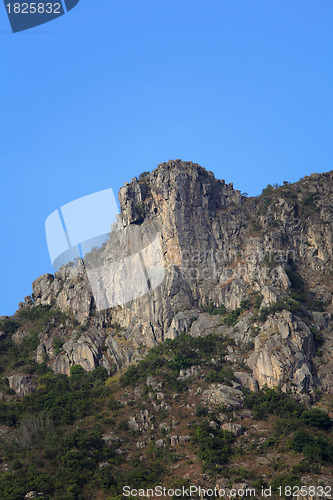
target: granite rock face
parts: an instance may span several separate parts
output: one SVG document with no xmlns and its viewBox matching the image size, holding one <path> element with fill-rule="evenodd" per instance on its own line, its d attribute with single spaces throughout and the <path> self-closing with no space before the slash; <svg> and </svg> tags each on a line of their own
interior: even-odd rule
<svg viewBox="0 0 333 500">
<path fill-rule="evenodd" d="M 313 383 L 310 362 L 315 351 L 313 337 L 308 327 L 298 318 L 293 317 L 289 311 L 284 311 L 269 318 L 260 329 L 259 335 L 255 339 L 254 344 L 254 351 L 248 360 L 248 364 L 253 371 L 253 376 L 257 381 L 260 388 L 267 384 L 270 387 L 280 387 L 285 390 L 293 388 L 295 393 L 306 393 L 313 388 Z"/>
<path fill-rule="evenodd" d="M 30 393 L 35 391 L 36 387 L 33 383 L 32 377 L 28 375 L 13 375 L 8 377 L 8 380 L 10 388 L 13 389 L 18 397 L 22 397 Z"/>
<path fill-rule="evenodd" d="M 225 385 L 217 383 L 210 385 L 210 388 L 203 392 L 202 398 L 204 402 L 214 405 L 218 405 L 220 404 L 224 406 L 228 409 L 236 409 L 242 407 L 242 403 L 244 396 L 243 392 L 239 389 Z"/>
<path fill-rule="evenodd" d="M 105 335 L 102 330 L 95 329 L 84 335 L 81 335 L 77 340 L 71 339 L 62 346 L 61 353 L 56 357 L 51 366 L 54 371 L 58 373 L 63 373 L 69 375 L 71 366 L 76 365 L 80 365 L 87 371 L 91 371 L 99 365 L 103 365 L 103 355 L 101 351 L 101 347 L 103 344 L 105 339 Z"/>
<path fill-rule="evenodd" d="M 100 257 L 102 263 L 117 258 L 121 247 L 121 238 L 129 238 L 131 234 L 156 234 L 161 248 L 165 274 L 163 282 L 129 303 L 97 312 L 83 261 L 63 267 L 54 275 L 46 274 L 34 281 L 32 299 L 26 298 L 24 307 L 29 308 L 41 304 L 50 304 L 75 318 L 87 330 L 77 339 L 77 333 L 71 333 L 57 355 L 42 335 L 36 355 L 37 362 L 47 361 L 56 372 L 68 373 L 72 364 L 79 364 L 88 371 L 102 365 L 112 373 L 141 358 L 146 351 L 157 343 L 185 332 L 197 337 L 211 333 L 231 335 L 238 346 L 245 346 L 247 353 L 243 360 L 248 370 L 237 376 L 240 383 L 255 390 L 264 385 L 277 386 L 300 395 L 312 393 L 317 386 L 333 392 L 332 369 L 333 357 L 328 351 L 318 364 L 315 355 L 319 345 L 314 338 L 314 332 L 321 332 L 321 342 L 331 343 L 333 250 L 333 172 L 311 175 L 292 185 L 286 184 L 278 188 L 268 187 L 260 197 L 248 198 L 197 164 L 175 160 L 161 165 L 145 177 L 126 183 L 119 193 L 122 235 L 118 245 L 107 243 Z M 255 295 L 260 313 L 265 310 L 264 319 L 255 319 L 244 310 L 234 325 L 221 325 L 221 317 L 206 314 L 203 309 L 212 303 L 217 307 L 224 306 L 229 312 L 241 307 L 244 302 Z M 136 240 L 143 246 L 147 241 L 139 235 Z M 301 306 L 296 310 L 290 306 L 294 300 Z M 240 355 L 229 352 L 230 360 Z M 306 301 L 299 298 L 306 293 Z"/>
</svg>

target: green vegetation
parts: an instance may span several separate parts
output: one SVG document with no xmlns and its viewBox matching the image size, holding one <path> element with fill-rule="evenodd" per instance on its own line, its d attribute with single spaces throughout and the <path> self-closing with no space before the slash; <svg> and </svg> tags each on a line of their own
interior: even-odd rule
<svg viewBox="0 0 333 500">
<path fill-rule="evenodd" d="M 332 424 L 332 421 L 328 415 L 328 414 L 318 409 L 308 409 L 310 410 L 306 410 L 302 413 L 301 418 L 302 422 L 306 424 L 307 425 L 318 428 L 327 430 L 327 429 L 331 428 Z"/>
<path fill-rule="evenodd" d="M 239 307 L 231 311 L 228 311 L 223 304 L 218 307 L 214 306 L 212 302 L 204 308 L 204 311 L 212 315 L 222 315 L 222 322 L 228 326 L 235 326 L 238 321 L 240 316 L 246 311 L 252 310 L 258 310 L 263 298 L 261 294 L 255 292 L 250 294 L 246 300 L 242 300 Z"/>
<path fill-rule="evenodd" d="M 73 326 L 76 324 L 74 320 L 59 310 L 51 308 L 51 305 L 41 305 L 30 308 L 19 310 L 13 318 L 5 318 L 0 323 L 0 330 L 6 334 L 0 338 L 0 351 L 1 355 L 0 362 L 0 373 L 9 371 L 19 367 L 27 373 L 34 373 L 38 368 L 34 360 L 34 352 L 39 344 L 39 334 L 49 328 L 53 329 L 61 325 Z M 22 340 L 15 343 L 11 337 L 15 334 L 20 327 L 22 327 Z M 55 344 L 54 346 L 56 350 L 60 349 L 60 339 L 55 339 Z"/>
<path fill-rule="evenodd" d="M 292 415 L 299 418 L 305 409 L 304 405 L 298 402 L 285 393 L 274 389 L 263 389 L 256 393 L 247 393 L 245 397 L 245 406 L 253 411 L 254 418 L 259 419 L 266 419 L 270 414 L 274 414 L 278 416 L 284 416 L 284 417 Z"/>
<path fill-rule="evenodd" d="M 291 287 L 296 291 L 300 292 L 304 292 L 304 281 L 300 274 L 296 272 L 294 265 L 292 269 L 290 269 L 286 268 L 285 271 L 290 281 Z"/>
<path fill-rule="evenodd" d="M 226 325 L 230 326 L 234 326 L 238 321 L 239 316 L 245 311 L 250 310 L 251 306 L 248 300 L 242 300 L 239 307 L 229 312 L 229 313 L 224 316 L 223 321 Z"/>
<path fill-rule="evenodd" d="M 267 214 L 269 208 L 272 202 L 272 198 L 270 196 L 264 195 L 260 201 L 258 208 L 258 213 L 259 215 L 263 215 Z"/>
<path fill-rule="evenodd" d="M 201 405 L 197 405 L 195 412 L 195 416 L 199 417 L 206 416 L 207 416 L 208 412 L 208 411 L 207 407 L 200 404 Z"/>
<path fill-rule="evenodd" d="M 260 312 L 254 314 L 252 318 L 254 320 L 262 322 L 266 321 L 269 315 L 273 314 L 280 311 L 285 310 L 289 311 L 294 314 L 298 314 L 302 313 L 302 306 L 305 305 L 313 310 L 323 310 L 323 303 L 320 301 L 313 301 L 311 297 L 307 294 L 305 282 L 304 280 L 297 270 L 296 262 L 289 255 L 285 271 L 290 281 L 291 287 L 289 295 L 282 297 L 267 307 L 260 308 Z M 277 257 L 272 257 L 266 253 L 263 262 L 270 267 L 275 267 L 276 265 Z M 320 332 L 311 327 L 318 347 L 322 346 L 322 338 Z"/>
<path fill-rule="evenodd" d="M 59 354 L 60 350 L 64 343 L 65 342 L 58 337 L 56 337 L 53 341 L 53 346 L 55 350 L 56 354 Z"/>
<path fill-rule="evenodd" d="M 145 207 L 144 203 L 140 203 L 135 205 L 135 209 L 139 216 L 142 217 L 143 217 L 145 209 Z"/>
<path fill-rule="evenodd" d="M 185 334 L 182 334 L 174 340 L 168 340 L 150 350 L 146 357 L 136 365 L 131 365 L 121 377 L 120 381 L 123 386 L 134 386 L 141 382 L 144 382 L 149 375 L 158 375 L 169 383 L 173 389 L 181 391 L 187 385 L 178 380 L 179 370 L 188 368 L 193 365 L 197 365 L 208 364 L 212 356 L 218 354 L 220 359 L 226 352 L 226 346 L 230 343 L 231 339 L 217 335 L 211 334 L 204 337 L 195 338 Z M 228 363 L 225 361 L 221 364 L 211 366 L 210 370 L 207 376 L 209 380 L 215 379 L 232 380 L 233 376 Z"/>
<path fill-rule="evenodd" d="M 17 330 L 19 326 L 19 323 L 18 323 L 14 320 L 11 318 L 7 317 L 0 322 L 0 331 L 1 331 L 7 335 L 9 335 L 14 334 Z"/>
<path fill-rule="evenodd" d="M 229 383 L 235 379 L 233 372 L 230 367 L 222 368 L 219 364 L 212 369 L 210 369 L 208 373 L 205 377 L 205 381 L 209 383 Z"/>
<path fill-rule="evenodd" d="M 281 262 L 281 257 L 278 253 L 274 252 L 265 252 L 264 259 L 263 257 L 262 264 L 263 264 L 271 269 L 273 269 L 278 266 Z"/>
<path fill-rule="evenodd" d="M 218 474 L 223 470 L 223 466 L 227 463 L 232 451 L 231 445 L 234 441 L 235 437 L 232 433 L 218 429 L 213 428 L 208 421 L 204 421 L 201 425 L 196 428 L 196 432 L 193 441 L 198 447 L 198 454 L 203 463 L 203 470 L 213 477 Z"/>
<path fill-rule="evenodd" d="M 312 327 L 310 328 L 312 335 L 313 335 L 316 347 L 319 348 L 323 345 L 324 341 L 323 337 L 322 332 L 314 327 Z"/>
<path fill-rule="evenodd" d="M 8 460 L 16 459 L 13 463 L 14 469 L 0 474 L 0 491 L 5 499 L 21 499 L 30 490 L 43 491 L 46 497 L 76 499 L 85 484 L 101 480 L 98 470 L 98 463 L 107 460 L 111 463 L 118 464 L 120 459 L 114 452 L 114 447 L 106 446 L 101 439 L 101 430 L 97 428 L 89 431 L 82 429 L 70 430 L 69 434 L 61 431 L 64 426 L 70 426 L 83 417 L 95 413 L 99 408 L 99 398 L 107 398 L 108 392 L 105 386 L 107 371 L 99 367 L 95 372 L 85 373 L 81 367 L 73 367 L 70 377 L 54 374 L 44 367 L 40 369 L 39 384 L 35 393 L 30 394 L 18 402 L 10 401 L 0 403 L 0 422 L 13 428 L 15 438 L 4 438 L 2 444 Z M 47 473 L 44 469 L 45 463 L 51 463 Z"/>
<path fill-rule="evenodd" d="M 115 333 L 119 333 L 120 332 L 124 329 L 118 322 L 114 322 L 110 324 L 110 326 L 113 330 Z"/>
<path fill-rule="evenodd" d="M 36 391 L 18 401 L 9 399 L 0 401 L 0 424 L 8 426 L 13 431 L 2 443 L 3 453 L 0 457 L 12 463 L 11 469 L 0 473 L 0 489 L 6 499 L 19 500 L 30 490 L 43 491 L 45 498 L 59 498 L 74 499 L 95 497 L 95 491 L 104 491 L 110 497 L 120 495 L 124 486 L 129 484 L 133 487 L 151 487 L 160 483 L 172 464 L 178 460 L 173 451 L 167 448 L 159 449 L 151 441 L 143 451 L 125 460 L 116 450 L 120 445 L 119 439 L 115 437 L 111 444 L 106 445 L 102 438 L 103 427 L 115 429 L 129 438 L 128 419 L 123 417 L 124 408 L 133 407 L 134 413 L 140 405 L 134 401 L 128 401 L 126 406 L 113 396 L 115 388 L 105 369 L 99 368 L 87 374 L 81 366 L 71 366 L 70 377 L 53 373 L 44 365 L 34 365 L 34 374 L 38 379 Z M 183 334 L 174 340 L 170 340 L 153 348 L 138 365 L 129 367 L 119 380 L 123 386 L 135 386 L 139 383 L 143 384 L 142 398 L 144 402 L 149 390 L 144 382 L 149 374 L 160 377 L 166 385 L 165 390 L 183 390 L 187 386 L 177 380 L 180 370 L 195 363 L 203 368 L 208 380 L 230 380 L 234 378 L 228 363 L 222 362 L 215 367 L 211 362 L 212 357 L 217 355 L 222 358 L 230 341 L 227 337 L 212 335 L 196 338 Z M 232 451 L 233 435 L 219 430 L 213 430 L 214 440 L 208 433 L 209 427 L 205 423 L 197 425 L 195 445 L 207 471 L 214 475 L 227 460 Z M 207 414 L 207 409 L 198 407 L 196 416 Z M 60 348 L 61 340 L 57 337 L 54 342 L 55 348 Z M 167 418 L 168 413 L 164 410 L 160 412 L 160 419 Z M 13 332 L 15 328 L 7 322 L 8 331 Z M 3 385 L 9 389 L 3 378 Z M 141 408 L 147 407 L 141 401 Z"/>
<path fill-rule="evenodd" d="M 223 318 L 223 323 L 229 326 L 235 326 L 238 321 L 241 314 L 245 312 L 245 311 L 256 310 L 259 308 L 263 298 L 261 294 L 257 293 L 251 293 L 247 300 L 242 300 L 239 307 L 233 310 L 226 314 Z"/>
<path fill-rule="evenodd" d="M 320 207 L 317 204 L 318 194 L 310 192 L 299 192 L 296 187 L 285 180 L 281 186 L 277 183 L 273 184 L 269 184 L 263 189 L 261 194 L 258 199 L 258 215 L 266 215 L 270 212 L 271 215 L 276 217 L 281 209 L 277 202 L 280 198 L 287 200 L 289 204 L 299 211 L 305 218 L 309 217 L 313 217 L 320 211 Z M 260 225 L 257 220 L 253 220 L 251 226 L 252 231 L 258 233 L 263 232 L 259 230 Z M 273 229 L 281 224 L 279 220 L 275 219 L 268 224 L 268 229 Z"/>
<path fill-rule="evenodd" d="M 314 300 L 307 290 L 305 281 L 298 271 L 297 267 L 297 263 L 289 256 L 286 268 L 285 266 L 285 271 L 290 281 L 291 287 L 290 297 L 296 301 L 303 303 L 311 310 L 320 311 L 324 311 L 324 303 L 319 300 Z"/>
<path fill-rule="evenodd" d="M 203 472 L 208 485 L 218 477 L 227 477 L 231 485 L 236 481 L 245 481 L 258 487 L 271 484 L 274 490 L 279 486 L 299 484 L 302 474 L 333 463 L 332 421 L 328 415 L 318 409 L 310 409 L 279 390 L 264 389 L 255 394 L 245 389 L 245 407 L 270 430 L 264 443 L 258 441 L 253 429 L 238 411 L 205 403 L 201 393 L 212 383 L 232 384 L 234 380 L 233 365 L 225 360 L 229 345 L 235 344 L 234 340 L 226 336 L 212 334 L 196 338 L 183 334 L 176 338 L 157 345 L 140 361 L 122 373 L 111 378 L 103 367 L 88 373 L 80 366 L 71 366 L 69 377 L 54 373 L 43 364 L 38 365 L 32 360 L 41 324 L 56 332 L 53 345 L 56 350 L 62 348 L 62 338 L 57 336 L 60 323 L 71 324 L 71 319 L 46 307 L 36 311 L 12 318 L 3 318 L 1 331 L 5 333 L 0 340 L 2 373 L 0 377 L 0 390 L 5 396 L 0 401 L 0 425 L 7 426 L 10 431 L 1 438 L 0 463 L 7 464 L 0 472 L 1 499 L 20 500 L 31 490 L 41 491 L 46 499 L 78 500 L 87 498 L 120 499 L 123 486 L 129 485 L 133 488 L 151 488 L 158 484 L 180 484 L 177 474 L 185 468 L 187 474 Z M 14 397 L 4 374 L 16 364 L 33 375 L 36 391 L 18 400 Z M 244 466 L 235 466 L 240 457 L 253 456 L 257 453 L 280 453 L 284 449 L 284 457 L 274 459 L 269 468 L 269 475 L 264 478 Z M 235 312 L 210 304 L 206 311 L 221 316 L 221 320 L 233 322 L 248 310 L 258 311 L 263 296 L 252 293 Z M 241 423 L 247 432 L 239 438 L 221 427 L 225 419 Z M 171 448 L 170 436 L 174 435 L 191 435 L 190 443 L 180 442 Z M 27 335 L 17 344 L 13 343 L 12 336 L 21 326 Z M 138 430 L 129 429 L 128 422 L 134 414 L 140 424 Z M 140 415 L 147 414 L 153 419 L 143 429 Z M 179 378 L 180 371 L 195 366 L 189 377 Z M 109 327 L 117 334 L 123 329 L 116 323 L 109 323 Z M 147 376 L 153 376 L 156 388 L 147 385 Z M 156 440 L 161 438 L 165 441 L 160 448 Z M 162 402 L 157 396 L 160 390 L 163 394 Z M 300 463 L 295 465 L 295 457 L 299 457 Z M 292 468 L 288 458 L 292 457 Z"/>
<path fill-rule="evenodd" d="M 301 452 L 307 460 L 316 462 L 321 461 L 333 462 L 333 443 L 332 436 L 328 437 L 323 431 L 327 431 L 332 428 L 333 422 L 326 413 L 318 409 L 309 409 L 286 394 L 274 389 L 264 389 L 256 393 L 248 393 L 245 398 L 245 406 L 253 411 L 254 418 L 260 420 L 269 418 L 270 415 L 275 415 L 277 418 L 275 425 L 275 438 L 271 437 L 266 440 L 265 447 L 277 444 L 282 435 L 291 436 L 288 442 L 288 446 L 296 452 Z"/>
<path fill-rule="evenodd" d="M 287 297 L 282 297 L 277 302 L 273 303 L 267 307 L 263 307 L 260 311 L 258 318 L 259 321 L 263 322 L 267 320 L 268 316 L 275 313 L 283 310 L 287 310 L 295 314 L 299 312 L 302 306 L 295 300 L 291 298 Z"/>
<path fill-rule="evenodd" d="M 269 184 L 262 190 L 262 191 L 261 195 L 266 196 L 270 194 L 274 191 L 274 189 L 273 185 Z"/>
<path fill-rule="evenodd" d="M 60 323 L 65 323 L 70 319 L 67 315 L 59 310 L 55 309 L 50 305 L 39 305 L 28 309 L 22 309 L 17 312 L 17 316 L 19 320 L 33 322 L 35 326 L 40 329 L 44 329 L 50 325 L 55 326 L 62 324 Z"/>
<path fill-rule="evenodd" d="M 11 426 L 18 426 L 24 416 L 39 413 L 52 419 L 55 425 L 68 424 L 72 424 L 76 420 L 86 415 L 90 415 L 98 408 L 94 399 L 107 394 L 104 383 L 107 377 L 107 371 L 102 368 L 98 368 L 93 372 L 85 373 L 81 366 L 74 366 L 71 370 L 71 377 L 59 374 L 55 374 L 48 369 L 43 365 L 37 365 L 36 370 L 39 375 L 39 384 L 37 390 L 18 402 L 14 401 L 0 401 L 0 423 Z"/>
<path fill-rule="evenodd" d="M 280 492 L 279 488 L 283 488 L 282 489 L 283 492 L 286 487 L 301 486 L 301 483 L 302 484 L 298 475 L 294 473 L 290 473 L 292 474 L 280 474 L 275 477 L 271 484 L 272 488 L 272 491 L 276 494 L 280 494 Z"/>
<path fill-rule="evenodd" d="M 306 217 L 311 216 L 315 213 L 320 211 L 319 207 L 316 204 L 316 194 L 314 193 L 308 193 L 308 194 L 304 196 L 301 200 L 301 204 L 303 211 L 303 212 Z"/>
<path fill-rule="evenodd" d="M 207 306 L 203 307 L 203 310 L 208 313 L 212 315 L 223 315 L 227 313 L 227 310 L 223 304 L 221 306 L 217 307 L 212 303 L 214 302 L 209 302 L 211 303 Z"/>
<path fill-rule="evenodd" d="M 289 443 L 289 445 L 294 451 L 303 453 L 306 459 L 312 462 L 333 462 L 333 443 L 327 440 L 327 438 L 323 436 L 313 436 L 307 431 L 303 429 L 298 429 L 293 436 Z"/>
<path fill-rule="evenodd" d="M 145 177 L 150 174 L 150 171 L 146 171 L 142 172 L 139 176 L 139 180 L 143 179 Z"/>
</svg>

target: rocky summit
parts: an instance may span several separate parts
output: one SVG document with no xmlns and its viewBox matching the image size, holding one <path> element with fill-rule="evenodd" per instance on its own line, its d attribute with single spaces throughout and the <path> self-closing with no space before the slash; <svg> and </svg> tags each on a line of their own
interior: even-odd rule
<svg viewBox="0 0 333 500">
<path fill-rule="evenodd" d="M 33 283 L 33 294 L 19 307 L 28 308 L 38 305 L 50 305 L 72 315 L 86 330 L 78 337 L 77 330 L 70 332 L 64 327 L 56 336 L 65 342 L 58 354 L 54 351 L 52 334 L 41 333 L 36 362 L 46 361 L 55 372 L 69 374 L 71 365 L 80 364 L 86 371 L 102 366 L 112 373 L 141 358 L 145 350 L 166 339 L 176 337 L 182 332 L 201 337 L 212 332 L 231 336 L 237 343 L 231 355 L 236 360 L 242 360 L 251 371 L 250 387 L 278 387 L 306 398 L 315 398 L 317 390 L 333 391 L 333 383 L 330 354 L 333 282 L 333 173 L 315 174 L 296 183 L 275 187 L 268 186 L 260 197 L 248 198 L 197 164 L 177 160 L 162 164 L 151 173 L 125 184 L 119 192 L 123 228 L 135 225 L 154 227 L 159 236 L 165 267 L 165 278 L 161 285 L 135 301 L 99 314 L 96 310 L 83 263 L 64 267 L 54 275 L 43 275 Z M 221 322 L 206 311 L 211 306 L 216 308 L 225 307 L 227 319 L 234 313 L 234 320 Z M 315 358 L 320 335 L 320 362 Z M 105 259 L 109 258 L 113 248 L 105 248 Z M 112 331 L 112 322 L 120 325 L 117 332 Z M 242 347 L 247 346 L 247 354 L 238 352 Z"/>
<path fill-rule="evenodd" d="M 327 433 L 331 428 L 333 394 L 333 171 L 304 177 L 296 184 L 268 185 L 259 197 L 249 197 L 195 163 L 178 160 L 163 163 L 150 173 L 146 172 L 123 186 L 118 194 L 121 209 L 117 233 L 111 232 L 110 241 L 82 259 L 62 267 L 55 275 L 45 274 L 32 283 L 33 294 L 20 304 L 13 318 L 2 317 L 0 343 L 4 343 L 0 360 L 2 369 L 2 431 L 8 458 L 3 457 L 2 470 L 12 470 L 10 462 L 15 447 L 8 437 L 12 434 L 26 441 L 25 449 L 32 449 L 28 439 L 31 427 L 50 433 L 54 426 L 72 423 L 91 414 L 82 410 L 82 413 L 68 418 L 69 422 L 48 415 L 51 403 L 37 410 L 39 420 L 27 422 L 22 417 L 36 414 L 25 402 L 55 382 L 83 378 L 89 386 L 95 376 L 103 384 L 103 397 L 110 398 L 99 423 L 110 418 L 103 436 L 103 446 L 114 451 L 112 457 L 101 454 L 99 470 L 88 485 L 81 480 L 71 492 L 68 478 L 65 493 L 55 483 L 46 487 L 36 481 L 45 498 L 112 498 L 122 493 L 116 479 L 103 479 L 106 469 L 123 470 L 121 457 L 138 461 L 136 466 L 132 462 L 133 478 L 153 459 L 169 450 L 182 447 L 187 458 L 175 459 L 168 469 L 169 484 L 185 477 L 189 484 L 201 474 L 201 483 L 282 486 L 314 483 L 332 487 L 333 446 Z M 99 267 L 118 261 L 123 240 L 134 242 L 127 256 L 135 256 L 155 238 L 159 246 L 164 278 L 155 283 L 151 278 L 147 291 L 126 303 L 98 310 L 88 277 L 88 263 L 97 262 Z M 281 409 L 289 406 L 293 411 L 285 412 L 285 426 L 290 415 L 296 419 L 279 448 L 273 448 L 279 440 L 272 426 L 281 426 Z M 209 458 L 202 436 L 208 441 L 214 437 L 220 448 L 237 454 L 232 467 L 225 465 L 234 459 L 218 455 Z M 300 427 L 319 419 L 313 436 L 307 428 L 296 438 Z M 246 454 L 250 449 L 258 451 L 259 462 L 254 465 Z M 133 450 L 130 443 L 124 445 L 123 431 L 136 439 Z M 193 418 L 208 418 L 198 425 L 193 435 Z M 322 447 L 319 458 L 305 449 Z M 138 288 L 140 279 L 134 272 L 131 287 Z M 281 473 L 294 467 L 294 473 L 286 480 Z M 177 460 L 185 467 L 187 476 L 177 471 Z M 25 498 L 7 490 L 5 498 Z M 251 432 L 260 434 L 259 443 L 251 438 Z M 15 404 L 25 408 L 23 415 L 15 409 Z M 119 410 L 126 420 L 117 421 Z M 313 458 L 316 470 L 307 465 Z M 198 449 L 198 458 L 188 457 Z M 150 476 L 150 484 L 156 484 L 156 477 Z"/>
</svg>

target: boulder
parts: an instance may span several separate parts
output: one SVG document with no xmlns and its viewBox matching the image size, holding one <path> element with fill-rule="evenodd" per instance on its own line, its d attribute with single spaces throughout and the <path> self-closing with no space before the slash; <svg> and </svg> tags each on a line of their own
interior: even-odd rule
<svg viewBox="0 0 333 500">
<path fill-rule="evenodd" d="M 244 432 L 244 427 L 241 425 L 236 423 L 228 422 L 230 423 L 225 423 L 222 425 L 222 429 L 230 432 L 233 434 L 237 437 L 243 434 Z"/>
<path fill-rule="evenodd" d="M 242 391 L 233 387 L 218 383 L 214 383 L 209 386 L 209 388 L 202 393 L 202 397 L 204 402 L 210 405 L 222 405 L 229 409 L 234 409 L 241 408 L 244 397 L 244 395 Z"/>
<path fill-rule="evenodd" d="M 28 375 L 14 375 L 7 377 L 8 379 L 10 388 L 14 390 L 17 396 L 22 397 L 26 395 L 35 391 L 36 387 L 33 382 L 32 376 Z"/>
</svg>

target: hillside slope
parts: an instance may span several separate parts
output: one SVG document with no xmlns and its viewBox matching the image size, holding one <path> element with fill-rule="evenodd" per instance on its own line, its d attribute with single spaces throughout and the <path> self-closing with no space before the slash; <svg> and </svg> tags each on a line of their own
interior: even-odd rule
<svg viewBox="0 0 333 500">
<path fill-rule="evenodd" d="M 1 375 L 0 430 L 2 441 L 0 488 L 4 492 L 1 498 L 20 499 L 30 491 L 39 491 L 47 498 L 113 498 L 122 493 L 123 486 L 146 487 L 161 484 L 172 487 L 178 484 L 229 487 L 238 483 L 256 488 L 272 486 L 275 495 L 279 494 L 278 486 L 323 485 L 332 488 L 333 444 L 331 430 L 333 379 L 332 323 L 333 301 L 333 172 L 314 174 L 295 183 L 267 187 L 259 197 L 248 198 L 198 165 L 178 160 L 162 164 L 154 171 L 126 184 L 120 189 L 121 228 L 102 249 L 52 275 L 43 275 L 33 283 L 33 295 L 26 298 L 13 318 L 1 317 L 0 358 Z M 102 265 L 119 259 L 119 249 L 125 237 L 139 243 L 130 250 L 134 255 L 140 248 L 158 234 L 165 276 L 161 283 L 130 303 L 98 312 L 88 279 L 86 267 L 91 260 Z"/>
</svg>

